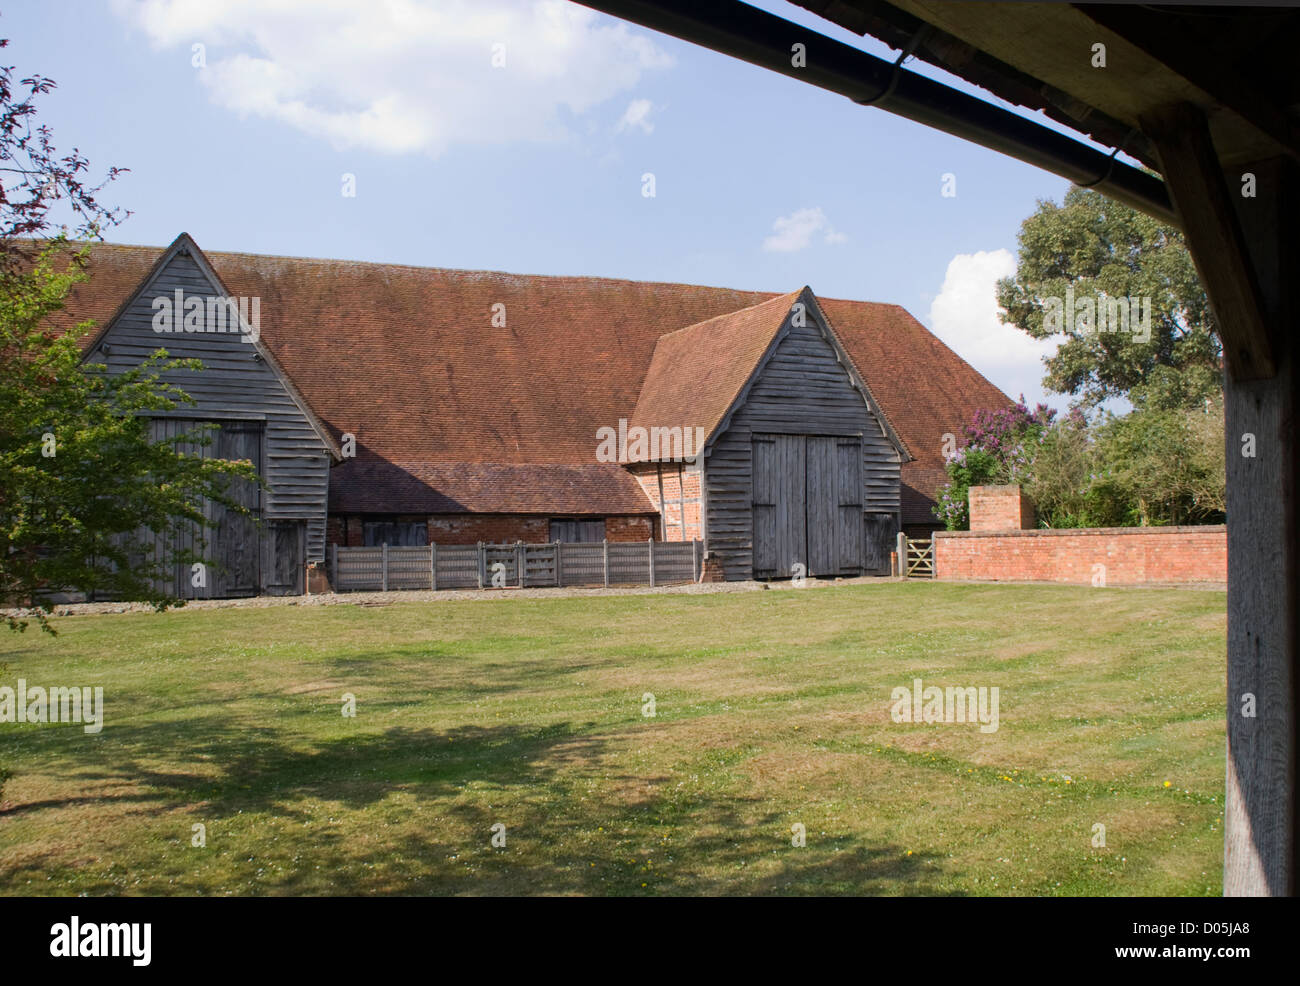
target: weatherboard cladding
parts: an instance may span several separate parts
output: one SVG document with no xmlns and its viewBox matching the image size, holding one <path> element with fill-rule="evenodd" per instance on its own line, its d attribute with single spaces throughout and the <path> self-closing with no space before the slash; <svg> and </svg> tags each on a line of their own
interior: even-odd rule
<svg viewBox="0 0 1300 986">
<path fill-rule="evenodd" d="M 634 415 L 660 336 L 783 296 L 700 286 L 581 277 L 550 277 L 230 253 L 204 252 L 230 294 L 261 298 L 261 340 L 333 439 L 349 432 L 357 437 L 357 460 L 337 466 L 330 478 L 330 508 L 368 512 L 391 496 L 410 503 L 415 463 L 526 467 L 596 465 L 597 430 Z M 933 523 L 929 510 L 942 470 L 942 435 L 957 434 L 976 408 L 1006 406 L 1010 401 L 900 307 L 866 302 L 817 299 L 840 341 L 913 460 L 902 465 L 904 522 Z M 146 276 L 161 250 L 99 243 L 90 249 L 89 281 L 74 288 L 64 322 L 94 319 L 102 326 Z M 427 503 L 473 503 L 484 485 L 473 469 L 447 468 L 426 481 Z M 519 507 L 538 514 L 552 510 L 546 471 L 517 473 Z M 576 502 L 565 512 L 610 513 L 603 489 L 594 486 L 585 511 Z"/>
<path fill-rule="evenodd" d="M 799 326 L 789 310 L 790 297 L 777 299 L 787 305 L 764 314 L 775 315 L 778 332 L 768 331 L 768 341 L 777 340 L 711 445 L 704 466 L 706 515 L 709 554 L 718 558 L 728 579 L 751 577 L 754 558 L 754 477 L 753 444 L 755 435 L 861 436 L 861 515 L 888 515 L 896 532 L 899 507 L 899 470 L 905 453 L 894 441 L 886 425 L 869 407 L 866 395 L 854 387 L 853 375 L 838 357 L 830 327 L 823 322 L 810 295 L 803 296 L 808 303 Z M 864 538 L 865 519 L 859 519 L 854 529 L 858 539 Z"/>
<path fill-rule="evenodd" d="M 221 288 L 211 282 L 193 256 L 175 252 L 97 339 L 90 354 L 91 361 L 105 363 L 111 372 L 120 372 L 138 364 L 159 348 L 165 348 L 171 358 L 202 360 L 204 371 L 178 370 L 163 376 L 195 400 L 195 405 L 181 404 L 174 413 L 185 419 L 263 421 L 261 472 L 268 486 L 262 494 L 262 517 L 267 520 L 300 520 L 306 522 L 308 560 L 323 560 L 330 456 L 321 438 L 276 371 L 238 332 L 155 332 L 153 299 L 160 296 L 173 300 L 178 289 L 187 297 L 222 297 Z"/>
</svg>

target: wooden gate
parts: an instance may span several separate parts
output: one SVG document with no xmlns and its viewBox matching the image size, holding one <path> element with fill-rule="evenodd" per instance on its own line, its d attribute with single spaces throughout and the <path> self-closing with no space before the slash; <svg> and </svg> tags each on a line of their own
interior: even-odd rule
<svg viewBox="0 0 1300 986">
<path fill-rule="evenodd" d="M 911 539 L 900 533 L 899 537 L 900 549 L 900 564 L 905 577 L 934 579 L 934 566 L 933 541 L 928 539 Z"/>
<path fill-rule="evenodd" d="M 803 573 L 813 576 L 857 575 L 862 571 L 864 527 L 861 438 L 854 436 L 754 435 L 752 439 L 753 513 L 753 567 L 755 578 L 791 577 L 801 565 Z"/>
</svg>

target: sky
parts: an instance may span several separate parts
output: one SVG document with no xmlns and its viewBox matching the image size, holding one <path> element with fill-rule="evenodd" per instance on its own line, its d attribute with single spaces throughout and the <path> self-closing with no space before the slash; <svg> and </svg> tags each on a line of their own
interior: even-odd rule
<svg viewBox="0 0 1300 986">
<path fill-rule="evenodd" d="M 106 0 L 76 3 L 0 2 L 0 36 L 11 40 L 2 56 L 20 78 L 36 72 L 59 83 L 38 107 L 60 150 L 80 148 L 96 177 L 112 165 L 130 169 L 101 198 L 133 213 L 108 239 L 162 247 L 186 230 L 206 249 L 536 274 L 589 275 L 787 292 L 807 284 L 820 296 L 901 304 L 1008 395 L 1065 407 L 1067 398 L 1043 393 L 1041 357 L 1055 347 L 998 322 L 994 283 L 1014 271 L 1018 228 L 1042 199 L 1062 200 L 1067 181 L 1000 154 L 797 81 L 560 0 Z M 892 61 L 898 53 L 779 0 L 753 4 Z M 996 102 L 991 96 L 918 61 L 910 68 Z"/>
</svg>

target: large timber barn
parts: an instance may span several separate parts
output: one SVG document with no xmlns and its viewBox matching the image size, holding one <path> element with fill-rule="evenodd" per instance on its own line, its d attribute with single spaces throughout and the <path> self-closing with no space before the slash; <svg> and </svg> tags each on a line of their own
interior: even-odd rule
<svg viewBox="0 0 1300 986">
<path fill-rule="evenodd" d="M 209 420 L 222 429 L 209 454 L 254 461 L 266 484 L 250 501 L 262 523 L 247 523 L 213 506 L 206 542 L 218 576 L 196 591 L 178 571 L 177 594 L 219 596 L 304 592 L 309 567 L 320 577 L 329 546 L 459 544 L 489 542 L 700 540 L 712 576 L 733 579 L 789 577 L 798 565 L 814 577 L 886 573 L 894 535 L 937 527 L 931 508 L 942 481 L 944 435 L 959 435 L 975 409 L 1007 406 L 1007 398 L 899 306 L 817 298 L 807 286 L 788 295 L 587 277 L 550 277 L 201 251 L 186 233 L 165 249 L 101 244 L 91 247 L 87 281 L 76 287 L 63 315 L 69 323 L 92 319 L 100 329 L 86 343 L 86 359 L 121 371 L 159 348 L 204 364 L 173 379 L 196 403 L 156 422 L 157 434 Z"/>
</svg>

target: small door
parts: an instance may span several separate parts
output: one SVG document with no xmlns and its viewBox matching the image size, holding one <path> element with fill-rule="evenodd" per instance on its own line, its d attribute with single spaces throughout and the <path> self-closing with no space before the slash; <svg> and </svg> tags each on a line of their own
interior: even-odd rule
<svg viewBox="0 0 1300 986">
<path fill-rule="evenodd" d="M 299 521 L 276 521 L 264 524 L 262 531 L 263 554 L 261 567 L 263 575 L 263 592 L 268 595 L 298 595 L 304 591 L 305 565 L 305 543 L 306 523 Z"/>
<path fill-rule="evenodd" d="M 864 554 L 863 569 L 866 574 L 888 574 L 890 553 L 894 550 L 895 537 L 898 531 L 898 520 L 896 514 L 876 513 L 866 513 L 864 517 Z"/>
</svg>

